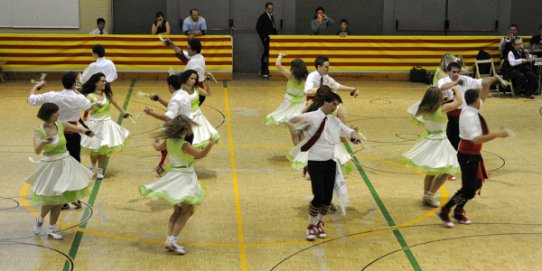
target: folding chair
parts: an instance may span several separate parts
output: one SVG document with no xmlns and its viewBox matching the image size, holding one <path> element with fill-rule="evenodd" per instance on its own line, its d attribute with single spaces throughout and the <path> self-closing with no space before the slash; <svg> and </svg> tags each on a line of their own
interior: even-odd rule
<svg viewBox="0 0 542 271">
<path fill-rule="evenodd" d="M 492 58 L 488 59 L 481 60 L 475 59 L 476 74 L 476 78 L 479 79 L 486 77 L 492 77 L 496 75 L 501 76 L 497 74 Z M 513 84 L 509 81 L 502 79 L 501 78 L 501 82 L 497 84 L 496 88 L 499 95 L 501 94 L 500 88 L 502 84 L 502 94 L 510 93 L 514 99 L 515 95 Z M 508 91 L 508 86 L 510 87 L 510 91 Z"/>
</svg>

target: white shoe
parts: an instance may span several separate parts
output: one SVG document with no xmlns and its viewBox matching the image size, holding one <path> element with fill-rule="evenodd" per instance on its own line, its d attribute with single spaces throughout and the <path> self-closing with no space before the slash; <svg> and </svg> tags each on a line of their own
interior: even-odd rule
<svg viewBox="0 0 542 271">
<path fill-rule="evenodd" d="M 438 207 L 440 206 L 440 202 L 434 199 L 433 195 L 425 194 L 423 197 L 423 203 L 429 206 L 434 207 Z"/>
<path fill-rule="evenodd" d="M 104 173 L 102 168 L 98 168 L 97 170 L 96 177 L 98 179 L 103 179 L 104 177 Z"/>
<path fill-rule="evenodd" d="M 48 236 L 49 236 L 56 240 L 61 240 L 63 239 L 62 235 L 61 235 L 53 230 L 56 228 L 52 227 L 49 227 L 48 234 L 47 232 Z"/>
<path fill-rule="evenodd" d="M 174 254 L 181 255 L 185 255 L 186 253 L 186 252 L 183 246 L 178 245 L 176 242 L 166 241 L 165 246 L 165 248 L 169 251 L 173 252 Z"/>
<path fill-rule="evenodd" d="M 35 223 L 33 231 L 35 235 L 39 235 L 41 232 L 41 228 L 43 224 L 43 219 L 40 215 L 40 217 L 36 218 L 36 225 Z"/>
</svg>

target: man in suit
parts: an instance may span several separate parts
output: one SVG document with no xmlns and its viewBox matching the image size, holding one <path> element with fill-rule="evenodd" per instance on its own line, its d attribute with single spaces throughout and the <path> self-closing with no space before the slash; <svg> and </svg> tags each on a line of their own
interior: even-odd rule
<svg viewBox="0 0 542 271">
<path fill-rule="evenodd" d="M 272 14 L 273 10 L 273 5 L 270 1 L 265 4 L 265 12 L 260 15 L 257 22 L 256 29 L 259 36 L 262 42 L 264 49 L 261 59 L 261 67 L 260 76 L 267 78 L 269 77 L 269 68 L 268 70 L 269 62 L 269 35 L 277 35 L 276 25 Z"/>
</svg>

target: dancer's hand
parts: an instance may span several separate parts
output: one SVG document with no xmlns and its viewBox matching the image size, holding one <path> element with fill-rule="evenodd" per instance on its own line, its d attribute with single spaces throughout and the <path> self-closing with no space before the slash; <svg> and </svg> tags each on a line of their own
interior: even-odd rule
<svg viewBox="0 0 542 271">
<path fill-rule="evenodd" d="M 154 93 L 153 93 L 149 96 L 152 101 L 158 101 L 160 97 L 158 97 L 160 96 Z"/>
<path fill-rule="evenodd" d="M 131 114 L 127 113 L 124 113 L 123 118 L 126 119 L 132 117 Z"/>
<path fill-rule="evenodd" d="M 143 111 L 148 115 L 151 115 L 153 112 L 154 111 L 150 108 L 146 107 L 145 108 Z"/>
<path fill-rule="evenodd" d="M 359 90 L 358 92 L 357 88 L 356 88 L 350 92 L 350 96 L 353 96 L 355 99 L 359 94 Z"/>
</svg>

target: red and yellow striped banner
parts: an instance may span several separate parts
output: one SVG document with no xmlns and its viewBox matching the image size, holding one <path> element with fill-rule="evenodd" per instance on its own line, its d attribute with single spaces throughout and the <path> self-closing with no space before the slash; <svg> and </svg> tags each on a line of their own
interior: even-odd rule
<svg viewBox="0 0 542 271">
<path fill-rule="evenodd" d="M 106 57 L 114 62 L 119 72 L 167 72 L 170 67 L 176 70 L 181 69 L 183 65 L 176 57 L 172 49 L 162 44 L 156 35 L 86 35 L 46 34 L 0 34 L 0 61 L 7 61 L 3 68 L 6 71 L 18 72 L 29 71 L 79 71 L 84 69 L 94 60 L 91 53 L 92 45 L 101 44 L 106 47 Z M 203 48 L 202 53 L 205 57 L 207 70 L 227 78 L 232 78 L 232 40 L 231 36 L 208 35 L 200 38 Z M 171 39 L 182 48 L 186 48 L 187 36 L 166 36 Z"/>
<path fill-rule="evenodd" d="M 342 38 L 338 36 L 290 36 L 279 35 L 270 37 L 270 62 L 272 64 L 280 51 L 288 55 L 283 60 L 283 65 L 289 67 L 290 61 L 296 58 L 304 59 L 310 71 L 314 68 L 314 59 L 319 55 L 327 56 L 330 60 L 331 68 L 333 73 L 346 73 L 389 72 L 408 72 L 414 66 L 421 66 L 431 70 L 438 66 L 442 55 L 447 52 L 462 55 L 467 67 L 471 67 L 479 50 L 483 49 L 493 56 L 495 62 L 498 63 L 500 55 L 498 47 L 501 37 L 493 36 L 348 36 Z M 270 65 L 270 70 L 277 71 L 275 65 Z"/>
</svg>

